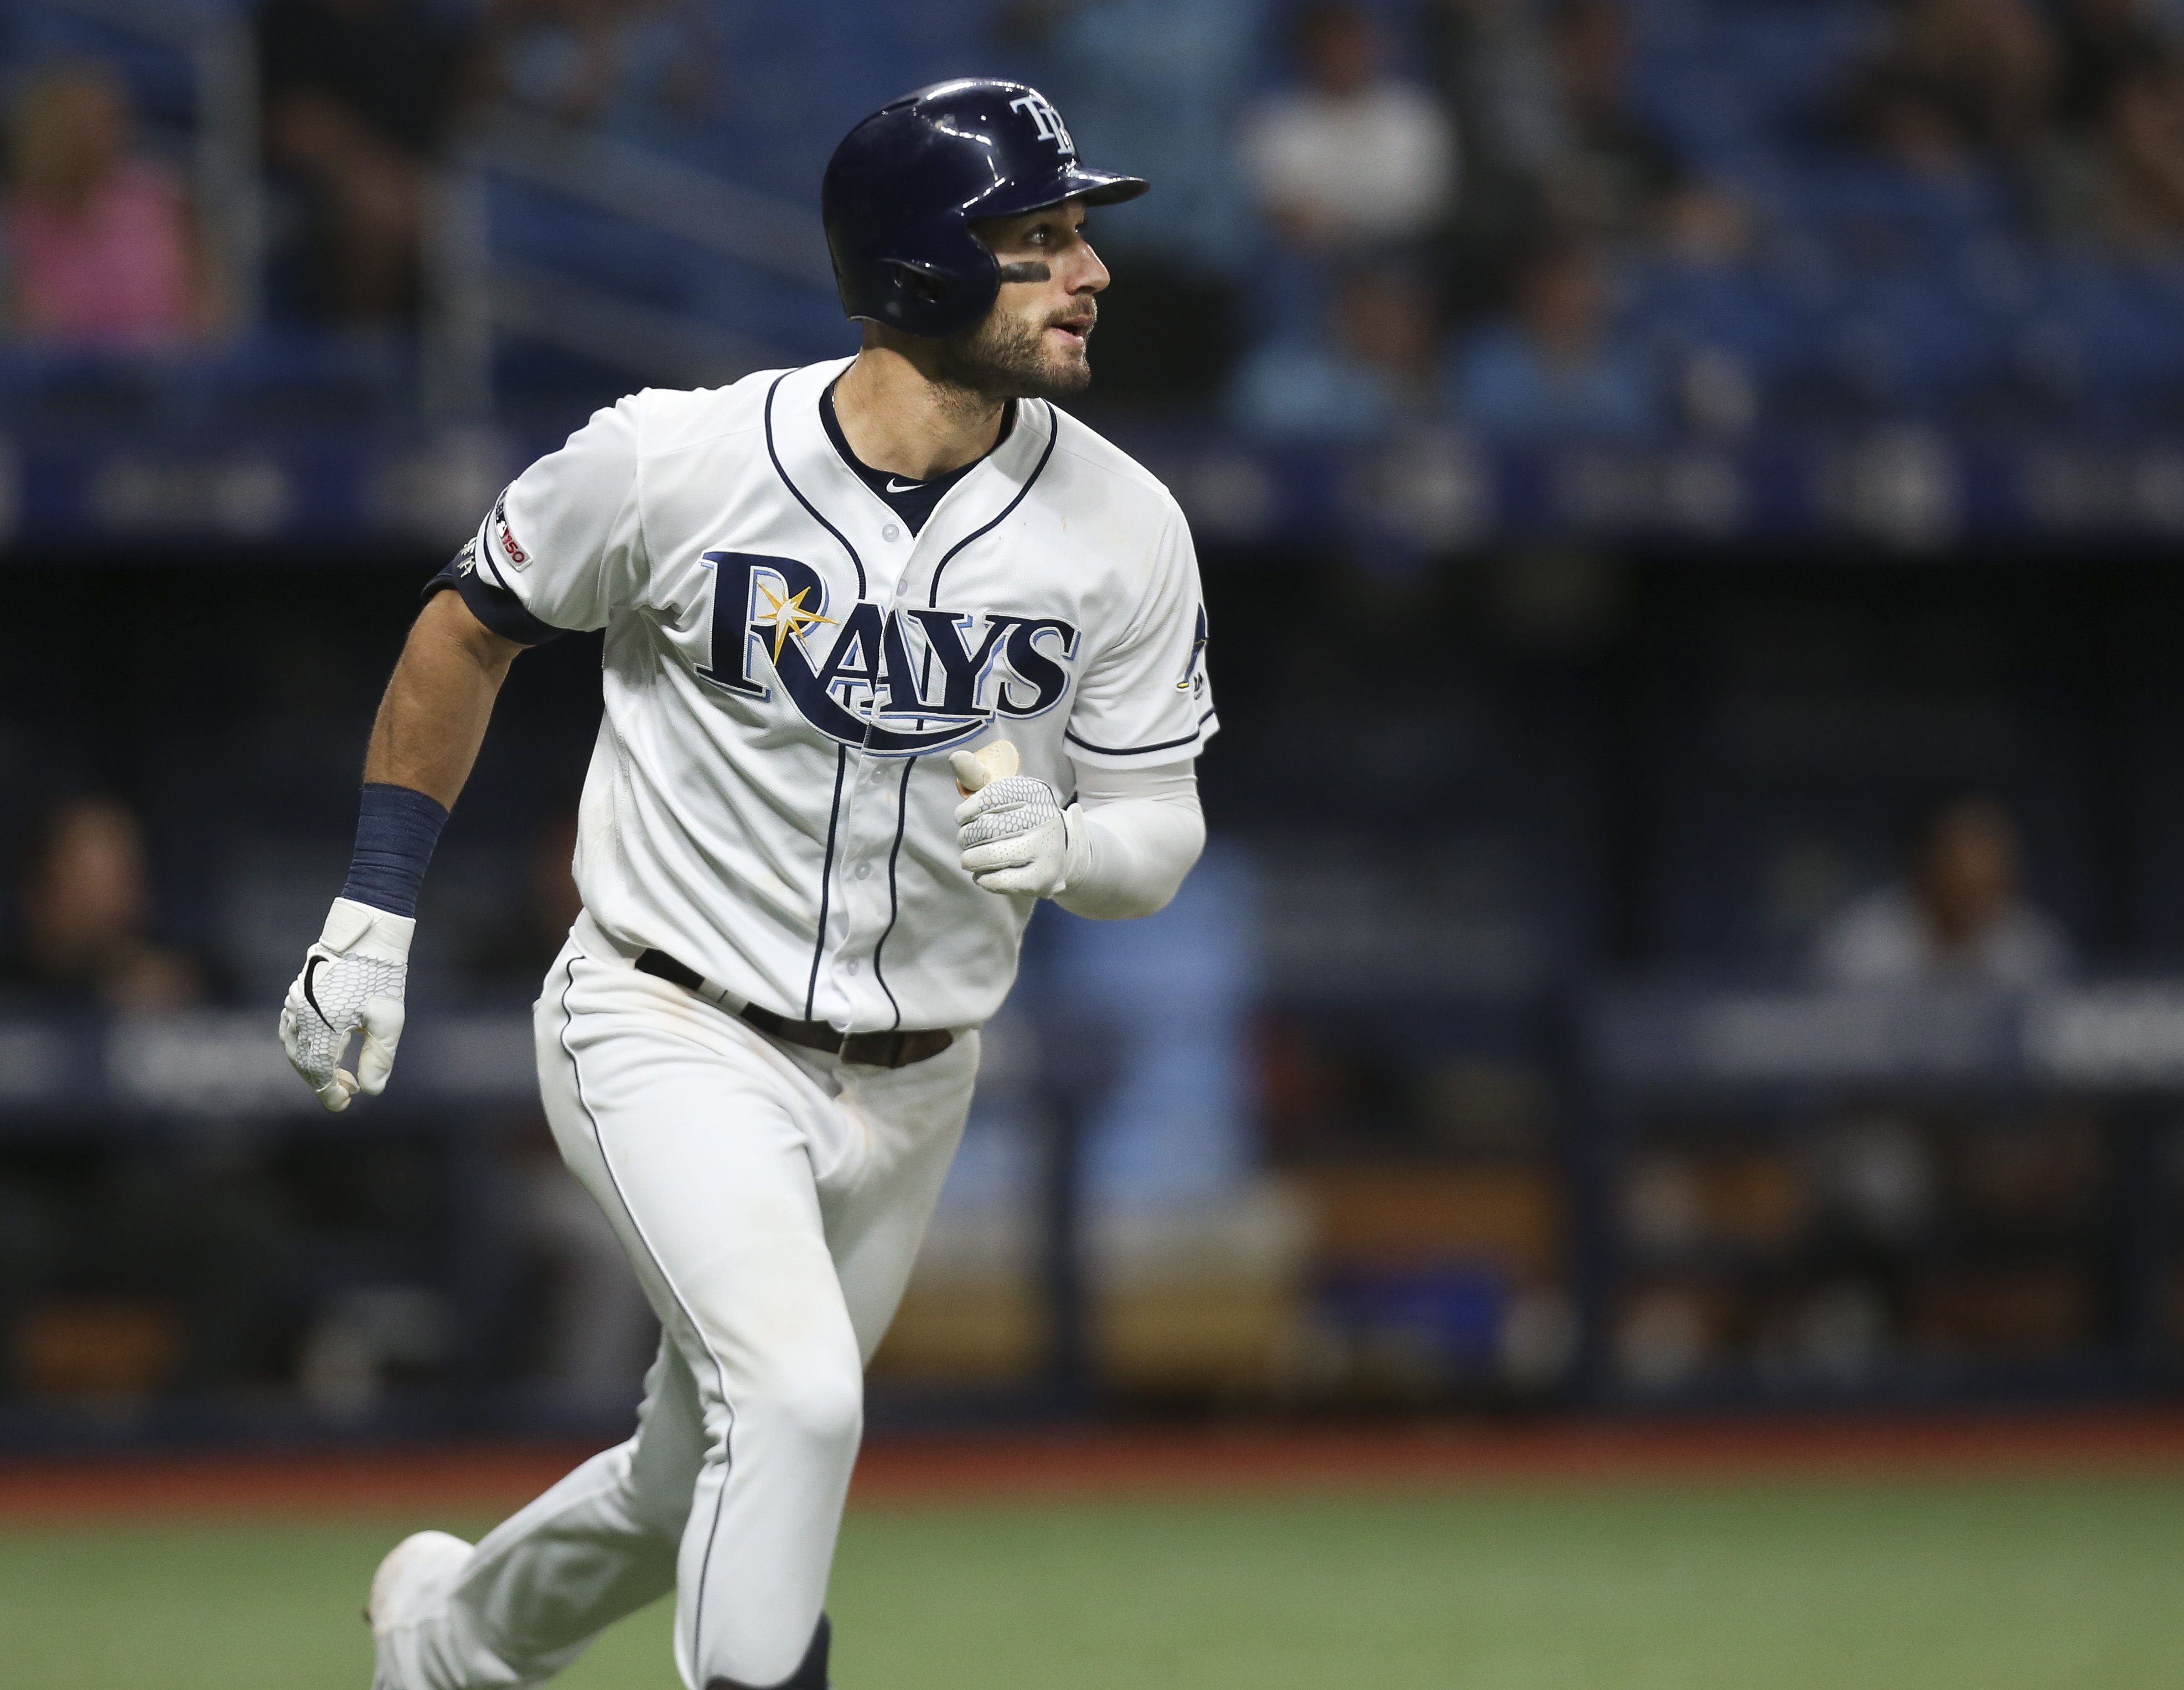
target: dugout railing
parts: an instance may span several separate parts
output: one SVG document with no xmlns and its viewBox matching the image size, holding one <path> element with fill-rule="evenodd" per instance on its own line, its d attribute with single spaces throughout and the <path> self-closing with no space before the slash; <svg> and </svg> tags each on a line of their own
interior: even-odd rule
<svg viewBox="0 0 2184 1690">
<path fill-rule="evenodd" d="M 208 1010 L 148 1016 L 0 1015 L 0 1448 L 524 1434 L 605 1438 L 622 1432 L 637 1403 L 634 1367 L 619 1394 L 575 1394 L 526 1370 L 521 1335 L 539 1267 L 526 1257 L 526 1194 L 540 1168 L 556 1165 L 538 1102 L 531 1018 L 521 1012 L 413 1009 L 393 1086 L 337 1115 L 323 1111 L 286 1063 L 266 1011 Z M 1081 1418 L 1095 1403 L 1083 1259 L 1080 1151 L 1084 1119 L 1113 1076 L 1111 1039 L 1080 1017 L 1022 1017 L 1026 1056 L 985 1087 L 1033 1136 L 1031 1285 L 1042 1338 L 1034 1366 L 1007 1387 L 880 1390 L 874 1418 L 907 1424 Z"/>
<path fill-rule="evenodd" d="M 2184 1383 L 2184 1270 L 2179 1248 L 2184 1143 L 2184 981 L 2122 981 L 2023 994 L 1975 990 L 1829 992 L 1641 983 L 1596 992 L 1579 1009 L 1576 1041 L 1585 1103 L 1569 1134 L 1568 1165 L 1581 1343 L 1574 1387 L 1580 1400 L 1630 1404 L 1919 1401 L 2169 1392 Z"/>
<path fill-rule="evenodd" d="M 0 1443 L 14 1448 L 415 1434 L 439 1436 L 490 1429 L 576 1430 L 586 1419 L 496 1381 L 497 1328 L 510 1293 L 510 1205 L 498 1161 L 504 1148 L 538 1131 L 529 1018 L 492 1012 L 421 1015 L 403 1043 L 404 1083 L 371 1107 L 328 1115 L 298 1084 L 262 1010 L 134 1016 L 29 1015 L 0 1020 L 0 1321 L 7 1335 Z"/>
</svg>

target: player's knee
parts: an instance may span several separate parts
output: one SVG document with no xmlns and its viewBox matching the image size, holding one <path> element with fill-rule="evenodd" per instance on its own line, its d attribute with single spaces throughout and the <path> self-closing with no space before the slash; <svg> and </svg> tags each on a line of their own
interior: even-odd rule
<svg viewBox="0 0 2184 1690">
<path fill-rule="evenodd" d="M 862 1381 L 858 1374 L 834 1368 L 774 1381 L 758 1403 L 738 1404 L 738 1418 L 747 1422 L 761 1418 L 782 1434 L 806 1447 L 833 1451 L 854 1451 L 861 1436 L 863 1419 Z"/>
</svg>

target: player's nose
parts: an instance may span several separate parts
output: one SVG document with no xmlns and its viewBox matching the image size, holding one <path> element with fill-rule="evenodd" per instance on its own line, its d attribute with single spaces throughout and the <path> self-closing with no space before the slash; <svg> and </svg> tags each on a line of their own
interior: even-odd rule
<svg viewBox="0 0 2184 1690">
<path fill-rule="evenodd" d="M 1106 289 L 1111 280 L 1110 273 L 1089 242 L 1080 240 L 1078 243 L 1073 256 L 1075 263 L 1069 275 L 1068 284 L 1070 293 L 1096 293 Z"/>
</svg>

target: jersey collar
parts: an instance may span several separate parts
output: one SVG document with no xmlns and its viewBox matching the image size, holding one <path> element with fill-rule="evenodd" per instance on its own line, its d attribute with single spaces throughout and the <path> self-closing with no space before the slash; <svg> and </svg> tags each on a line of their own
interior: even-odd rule
<svg viewBox="0 0 2184 1690">
<path fill-rule="evenodd" d="M 920 533 L 914 537 L 842 459 L 825 431 L 819 409 L 820 396 L 854 361 L 844 358 L 794 370 L 777 380 L 767 399 L 767 436 L 777 471 L 821 530 L 832 533 L 830 542 L 854 555 L 861 593 L 900 580 L 910 564 L 928 568 L 1004 516 L 1022 498 L 1048 460 L 1060 419 L 1050 404 L 1039 400 L 1019 401 L 1015 425 L 1005 439 L 944 495 Z M 889 525 L 899 531 L 894 542 L 884 536 Z"/>
</svg>

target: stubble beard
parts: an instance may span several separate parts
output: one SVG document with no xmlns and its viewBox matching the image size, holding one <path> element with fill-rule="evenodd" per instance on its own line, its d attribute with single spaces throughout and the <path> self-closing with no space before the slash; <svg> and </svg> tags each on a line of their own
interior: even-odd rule
<svg viewBox="0 0 2184 1690">
<path fill-rule="evenodd" d="M 972 329 L 941 342 L 942 354 L 933 379 L 984 403 L 1017 398 L 1065 399 L 1084 392 L 1091 380 L 1089 359 L 1083 354 L 1057 362 L 1048 356 L 1044 338 L 1047 323 L 1035 324 L 994 311 Z"/>
</svg>

